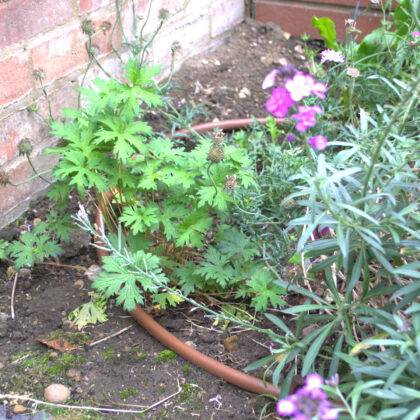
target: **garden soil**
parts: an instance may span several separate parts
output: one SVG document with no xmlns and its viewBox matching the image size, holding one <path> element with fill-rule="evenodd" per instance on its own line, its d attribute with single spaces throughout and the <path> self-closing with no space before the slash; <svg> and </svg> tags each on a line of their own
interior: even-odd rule
<svg viewBox="0 0 420 420">
<path fill-rule="evenodd" d="M 18 278 L 14 302 L 15 320 L 11 319 L 11 294 L 14 276 L 5 265 L 0 266 L 0 394 L 30 395 L 35 398 L 44 400 L 43 390 L 51 383 L 65 384 L 71 391 L 70 404 L 138 411 L 157 405 L 142 414 L 67 410 L 55 408 L 38 407 L 38 415 L 33 405 L 17 400 L 0 407 L 0 418 L 28 419 L 35 415 L 39 418 L 82 419 L 106 418 L 195 419 L 257 419 L 268 402 L 267 418 L 274 418 L 273 407 L 269 399 L 251 394 L 228 384 L 189 364 L 165 349 L 142 329 L 125 313 L 110 301 L 108 305 L 108 322 L 86 327 L 80 333 L 67 319 L 67 314 L 81 304 L 89 301 L 90 281 L 78 266 L 86 268 L 98 263 L 88 238 L 80 235 L 72 240 L 73 248 L 57 261 L 61 265 L 38 265 L 24 276 Z M 188 103 L 196 110 L 203 106 L 205 114 L 195 116 L 195 122 L 256 116 L 265 116 L 264 104 L 267 94 L 260 89 L 263 78 L 274 67 L 288 63 L 304 69 L 303 43 L 282 32 L 279 27 L 247 21 L 237 27 L 217 50 L 191 58 L 174 77 L 172 95 L 177 105 Z M 170 331 L 199 350 L 233 367 L 241 369 L 251 362 L 268 354 L 269 343 L 262 337 L 248 331 L 241 331 L 233 326 L 213 325 L 213 320 L 187 306 L 181 306 L 153 315 Z M 43 218 L 50 203 L 45 199 L 34 205 L 18 223 L 2 231 L 1 235 L 9 240 L 18 234 L 21 225 Z M 46 337 L 67 348 L 63 353 L 37 341 Z M 128 330 L 93 346 L 88 345 L 130 326 Z M 77 203 L 75 198 L 68 211 L 76 211 Z M 13 415 L 13 411 L 23 411 L 26 406 L 27 412 Z"/>
</svg>

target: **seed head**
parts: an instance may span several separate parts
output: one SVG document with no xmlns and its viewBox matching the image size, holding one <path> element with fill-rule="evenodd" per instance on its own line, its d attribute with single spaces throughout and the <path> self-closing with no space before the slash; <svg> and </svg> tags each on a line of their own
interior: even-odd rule
<svg viewBox="0 0 420 420">
<path fill-rule="evenodd" d="M 8 175 L 4 170 L 0 170 L 0 186 L 7 186 L 10 182 L 9 176 Z"/>
<path fill-rule="evenodd" d="M 45 79 L 45 70 L 41 69 L 34 69 L 33 73 L 34 79 L 38 81 L 43 81 L 41 80 Z"/>
<path fill-rule="evenodd" d="M 224 186 L 226 190 L 233 190 L 237 187 L 238 183 L 237 184 L 237 179 L 236 175 L 227 175 L 225 179 L 225 183 Z"/>
<path fill-rule="evenodd" d="M 213 144 L 209 151 L 207 158 L 210 161 L 214 163 L 218 163 L 222 161 L 224 158 L 224 150 L 222 145 L 218 144 Z"/>
<path fill-rule="evenodd" d="M 81 28 L 83 33 L 89 36 L 91 36 L 94 34 L 95 30 L 95 29 L 93 21 L 89 20 L 84 20 L 82 23 Z"/>
<path fill-rule="evenodd" d="M 158 16 L 161 21 L 164 21 L 168 19 L 169 15 L 169 11 L 166 9 L 163 8 L 159 10 L 159 16 Z"/>
<path fill-rule="evenodd" d="M 33 149 L 30 139 L 26 138 L 23 138 L 18 145 L 18 149 L 20 157 L 21 156 L 30 156 L 31 153 Z"/>
</svg>

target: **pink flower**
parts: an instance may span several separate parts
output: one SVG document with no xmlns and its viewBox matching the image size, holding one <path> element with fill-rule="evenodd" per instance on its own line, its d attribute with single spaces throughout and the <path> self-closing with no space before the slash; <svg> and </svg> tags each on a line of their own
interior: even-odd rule
<svg viewBox="0 0 420 420">
<path fill-rule="evenodd" d="M 328 140 L 325 136 L 319 135 L 315 136 L 314 136 L 308 139 L 308 144 L 314 149 L 318 151 L 322 151 L 326 149 L 328 142 Z"/>
<path fill-rule="evenodd" d="M 288 80 L 285 85 L 286 89 L 290 92 L 291 96 L 294 101 L 298 101 L 313 94 L 324 100 L 325 94 L 327 90 L 327 86 L 323 83 L 315 81 L 313 77 L 307 74 L 297 73 L 293 78 Z"/>
<path fill-rule="evenodd" d="M 345 61 L 345 57 L 344 56 L 341 52 L 332 50 L 330 49 L 326 49 L 321 52 L 321 63 L 328 61 L 339 63 L 343 63 Z"/>
<path fill-rule="evenodd" d="M 310 374 L 305 377 L 305 388 L 309 390 L 320 389 L 324 382 L 323 377 L 316 373 L 312 373 L 314 374 Z"/>
<path fill-rule="evenodd" d="M 325 94 L 327 90 L 328 89 L 326 84 L 319 82 L 315 82 L 312 88 L 312 93 L 319 97 L 321 99 L 325 99 Z"/>
<path fill-rule="evenodd" d="M 316 125 L 316 115 L 322 113 L 322 109 L 318 106 L 299 106 L 297 114 L 293 114 L 291 118 L 297 120 L 296 130 L 300 132 L 306 132 L 310 128 Z"/>
<path fill-rule="evenodd" d="M 276 81 L 276 78 L 279 72 L 277 69 L 274 69 L 265 77 L 263 82 L 262 85 L 262 89 L 265 89 L 270 88 L 274 86 Z"/>
<path fill-rule="evenodd" d="M 310 96 L 315 83 L 313 77 L 306 74 L 298 73 L 291 79 L 287 81 L 285 85 L 286 89 L 290 92 L 291 98 L 295 101 L 299 101 L 304 98 Z"/>
<path fill-rule="evenodd" d="M 286 135 L 286 140 L 289 142 L 293 142 L 296 138 L 294 134 L 292 133 L 290 133 Z"/>
<path fill-rule="evenodd" d="M 358 78 L 360 75 L 360 70 L 354 67 L 348 67 L 347 70 L 347 75 L 350 77 L 354 78 Z"/>
<path fill-rule="evenodd" d="M 266 110 L 274 116 L 276 117 L 283 118 L 286 116 L 290 108 L 294 105 L 294 101 L 293 101 L 289 92 L 282 85 L 280 87 L 273 89 L 271 96 L 266 103 Z"/>
<path fill-rule="evenodd" d="M 420 37 L 420 31 L 413 31 L 415 32 L 411 32 L 411 35 L 414 37 Z"/>
<path fill-rule="evenodd" d="M 278 401 L 276 405 L 276 409 L 277 413 L 281 416 L 292 416 L 297 413 L 295 412 L 297 411 L 296 398 L 292 395 Z"/>
</svg>

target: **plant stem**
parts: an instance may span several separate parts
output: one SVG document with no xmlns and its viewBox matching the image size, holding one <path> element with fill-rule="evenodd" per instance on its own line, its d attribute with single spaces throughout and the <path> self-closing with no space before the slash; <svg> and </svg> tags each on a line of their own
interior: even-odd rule
<svg viewBox="0 0 420 420">
<path fill-rule="evenodd" d="M 52 185 L 52 182 L 51 182 L 42 176 L 35 168 L 29 156 L 30 155 L 26 155 L 28 162 L 30 165 L 33 171 L 37 177 L 38 177 L 50 185 Z"/>
<path fill-rule="evenodd" d="M 375 150 L 372 157 L 371 162 L 365 181 L 362 193 L 362 198 L 366 197 L 370 181 L 381 150 L 385 142 L 398 119 L 401 111 L 405 106 L 408 101 L 414 96 L 417 97 L 417 91 L 416 91 L 420 78 L 420 77 L 417 77 L 414 83 L 412 83 L 404 96 L 401 101 L 399 105 L 394 111 L 390 120 L 378 142 Z"/>
</svg>

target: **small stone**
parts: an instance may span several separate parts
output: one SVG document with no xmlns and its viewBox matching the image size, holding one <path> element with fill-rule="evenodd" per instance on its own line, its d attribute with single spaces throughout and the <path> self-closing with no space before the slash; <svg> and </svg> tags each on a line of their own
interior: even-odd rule
<svg viewBox="0 0 420 420">
<path fill-rule="evenodd" d="M 73 285 L 79 289 L 83 289 L 84 285 L 84 282 L 80 279 L 76 281 L 75 281 Z"/>
<path fill-rule="evenodd" d="M 22 405 L 18 404 L 13 406 L 13 413 L 16 414 L 22 414 L 26 412 L 27 410 L 27 408 Z"/>
<path fill-rule="evenodd" d="M 72 379 L 77 382 L 79 382 L 81 379 L 81 373 L 79 370 L 71 368 L 66 372 L 66 376 L 70 379 Z"/>
<path fill-rule="evenodd" d="M 44 396 L 47 401 L 51 403 L 60 404 L 58 403 L 63 403 L 69 399 L 71 394 L 69 388 L 61 384 L 50 384 L 44 391 Z"/>
<path fill-rule="evenodd" d="M 251 93 L 249 89 L 245 87 L 241 89 L 238 95 L 239 97 L 239 98 L 243 99 L 251 95 Z"/>
<path fill-rule="evenodd" d="M 85 274 L 88 278 L 89 280 L 94 281 L 99 274 L 101 273 L 102 269 L 99 265 L 94 264 L 90 266 L 89 267 L 86 271 Z"/>
<path fill-rule="evenodd" d="M 27 268 L 21 268 L 18 272 L 19 279 L 31 279 L 31 270 Z"/>
<path fill-rule="evenodd" d="M 283 32 L 283 35 L 286 40 L 289 40 L 291 38 L 291 34 L 287 32 Z"/>
<path fill-rule="evenodd" d="M 239 336 L 229 336 L 223 340 L 223 344 L 226 350 L 230 352 L 235 351 L 238 349 L 239 343 Z"/>
<path fill-rule="evenodd" d="M 298 53 L 299 54 L 304 54 L 304 51 L 302 46 L 298 44 L 298 46 L 297 44 L 294 48 L 294 51 Z"/>
<path fill-rule="evenodd" d="M 50 358 L 55 359 L 58 357 L 58 352 L 57 352 L 54 351 L 50 353 Z"/>
<path fill-rule="evenodd" d="M 190 347 L 192 348 L 196 348 L 196 346 L 194 342 L 190 341 L 186 341 L 185 344 Z"/>
<path fill-rule="evenodd" d="M 278 57 L 280 58 L 276 58 L 273 60 L 273 64 L 284 66 L 285 66 L 289 64 L 287 59 L 283 57 Z"/>
<path fill-rule="evenodd" d="M 215 59 L 214 61 L 214 65 L 219 66 L 221 65 L 221 62 L 219 60 Z"/>
</svg>

